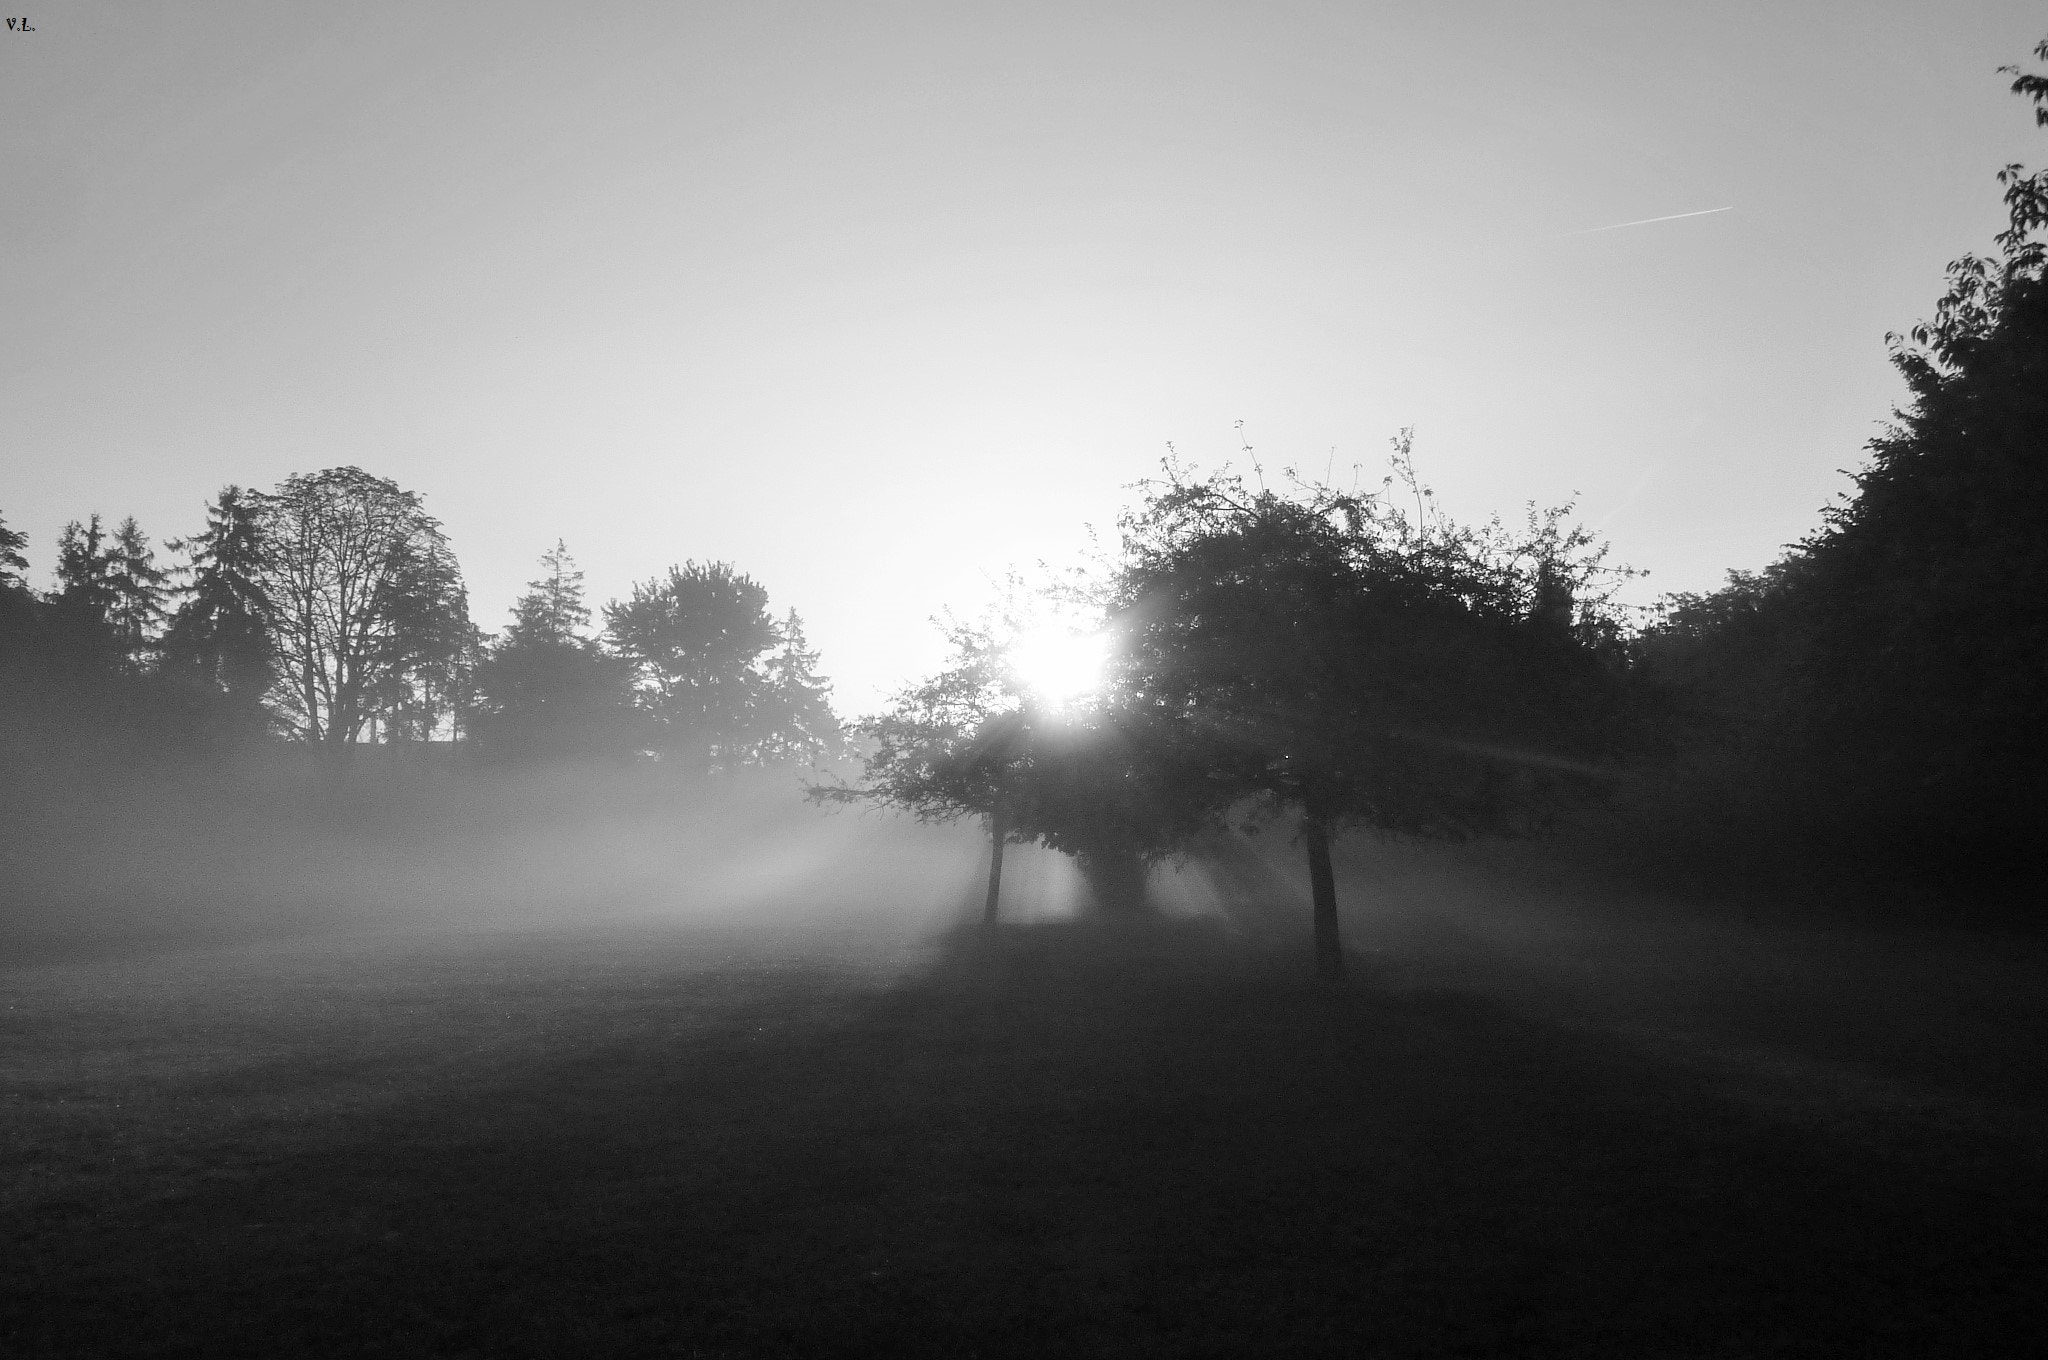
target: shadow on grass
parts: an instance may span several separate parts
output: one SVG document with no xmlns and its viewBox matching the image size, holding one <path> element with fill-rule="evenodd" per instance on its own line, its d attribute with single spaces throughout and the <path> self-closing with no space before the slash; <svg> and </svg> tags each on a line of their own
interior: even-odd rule
<svg viewBox="0 0 2048 1360">
<path fill-rule="evenodd" d="M 667 964 L 641 947 L 630 965 L 559 967 L 538 943 L 516 965 L 481 971 L 458 954 L 419 974 L 422 1012 L 381 991 L 316 1040 L 264 1064 L 186 1082 L 174 1097 L 192 1107 L 293 1098 L 314 1113 L 250 1126 L 156 1117 L 132 1137 L 179 1144 L 175 1170 L 39 1201 L 9 1227 L 0 1349 L 11 1355 L 1237 1355 L 1995 1355 L 2043 1326 L 2040 1144 L 1901 1128 L 1880 1142 L 1768 1119 L 1596 1034 L 1547 1028 L 1468 995 L 1316 986 L 1298 956 L 1247 947 L 1202 924 L 1058 925 L 955 935 L 918 974 L 887 985 L 812 961 Z M 346 1080 L 382 1093 L 323 1126 L 312 1095 Z M 476 1058 L 500 1013 L 523 1035 Z M 449 988 L 464 979 L 473 1013 L 446 1009 Z"/>
</svg>

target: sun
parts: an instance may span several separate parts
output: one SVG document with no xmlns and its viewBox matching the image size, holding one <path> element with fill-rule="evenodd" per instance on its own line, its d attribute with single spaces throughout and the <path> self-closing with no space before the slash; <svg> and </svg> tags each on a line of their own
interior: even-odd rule
<svg viewBox="0 0 2048 1360">
<path fill-rule="evenodd" d="M 1099 632 L 1085 632 L 1057 624 L 1042 625 L 1019 636 L 1009 649 L 1009 662 L 1016 681 L 1029 696 L 1055 707 L 1071 704 L 1099 688 L 1106 677 L 1109 648 L 1109 637 Z"/>
</svg>

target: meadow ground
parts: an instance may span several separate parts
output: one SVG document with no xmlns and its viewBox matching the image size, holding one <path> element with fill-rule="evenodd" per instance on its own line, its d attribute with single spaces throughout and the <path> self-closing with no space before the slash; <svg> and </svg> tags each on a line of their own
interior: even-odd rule
<svg viewBox="0 0 2048 1360">
<path fill-rule="evenodd" d="M 1353 846 L 1344 865 L 1352 981 L 1316 986 L 1293 924 L 1202 917 L 1143 927 L 1051 922 L 928 938 L 907 927 L 646 922 L 546 928 L 401 930 L 31 959 L 1 971 L 0 1352 L 9 1355 L 1240 1355 L 1558 1356 L 2005 1355 L 2048 1327 L 2048 1108 L 2039 945 L 1927 931 L 1760 930 L 1674 906 L 1607 899 L 1531 869 Z"/>
</svg>

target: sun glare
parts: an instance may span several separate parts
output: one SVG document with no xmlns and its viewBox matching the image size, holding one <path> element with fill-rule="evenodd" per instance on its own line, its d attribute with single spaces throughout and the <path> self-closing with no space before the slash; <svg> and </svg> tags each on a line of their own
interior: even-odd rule
<svg viewBox="0 0 2048 1360">
<path fill-rule="evenodd" d="M 1105 634 L 1079 632 L 1063 626 L 1047 625 L 1022 635 L 1012 646 L 1009 659 L 1018 682 L 1033 696 L 1055 707 L 1071 703 L 1095 690 L 1105 678 L 1109 641 Z"/>
</svg>

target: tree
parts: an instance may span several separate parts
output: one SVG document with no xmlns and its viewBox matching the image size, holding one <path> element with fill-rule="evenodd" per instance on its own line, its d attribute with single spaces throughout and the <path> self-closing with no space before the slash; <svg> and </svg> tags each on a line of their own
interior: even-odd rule
<svg viewBox="0 0 2048 1360">
<path fill-rule="evenodd" d="M 155 623 L 160 618 L 164 575 L 156 566 L 146 537 L 131 517 L 110 537 L 97 514 L 84 522 L 71 521 L 60 534 L 55 589 L 40 600 L 26 587 L 0 586 L 0 709 L 23 769 L 42 762 L 65 765 L 87 756 L 121 763 L 192 750 L 199 728 L 179 692 L 152 663 Z"/>
<path fill-rule="evenodd" d="M 1891 341 L 1893 361 L 1907 381 L 1912 400 L 1870 447 L 1851 497 L 1824 512 L 1824 527 L 1801 546 L 1809 564 L 1801 613 L 1808 645 L 1802 707 L 1817 740 L 1814 754 L 1858 816 L 1887 841 L 1915 826 L 1941 842 L 2031 835 L 2043 809 L 2038 772 L 2048 751 L 2048 486 L 2048 177 L 2010 164 L 1999 172 L 2009 217 L 1994 261 L 1967 254 L 1952 264 L 1934 319 Z M 2037 124 L 2048 127 L 2048 78 L 2011 68 L 2014 92 L 2032 99 Z M 2034 53 L 2048 61 L 2048 39 Z"/>
<path fill-rule="evenodd" d="M 339 755 L 360 740 L 373 718 L 413 727 L 447 713 L 456 672 L 471 637 L 459 572 L 438 521 L 426 514 L 421 497 L 351 465 L 290 478 L 258 502 L 262 593 L 271 603 L 272 639 L 279 672 L 272 702 L 296 738 Z"/>
<path fill-rule="evenodd" d="M 1823 511 L 1823 525 L 1762 574 L 1732 573 L 1728 587 L 1706 596 L 1676 596 L 1639 645 L 1650 671 L 1704 713 L 1703 735 L 1684 748 L 1684 791 L 1696 800 L 1723 785 L 1744 790 L 1759 837 L 1856 861 L 1936 870 L 1948 882 L 2031 837 L 2045 809 L 2037 774 L 2048 750 L 2048 505 L 2048 175 L 2010 164 L 1998 172 L 2008 216 L 1993 258 L 1968 253 L 1950 264 L 1933 319 L 1886 338 L 1910 398 L 1872 443 L 1851 495 Z M 2032 100 L 2037 123 L 2048 127 L 2048 77 L 2013 69 L 2013 91 Z"/>
<path fill-rule="evenodd" d="M 818 673 L 819 653 L 809 647 L 800 616 L 791 608 L 779 626 L 781 647 L 764 661 L 763 733 L 756 748 L 757 757 L 766 761 L 801 761 L 813 763 L 838 758 L 847 751 L 842 723 L 830 705 L 831 684 Z"/>
<path fill-rule="evenodd" d="M 26 535 L 6 527 L 4 516 L 0 516 L 0 590 L 26 591 L 27 587 L 26 576 L 29 564 L 23 552 L 27 545 Z"/>
<path fill-rule="evenodd" d="M 1414 478 L 1406 431 L 1396 443 L 1395 472 L 1378 493 L 1363 496 L 1297 480 L 1288 493 L 1250 489 L 1235 475 L 1194 478 L 1171 461 L 1141 507 L 1122 517 L 1123 552 L 1112 605 L 1127 704 L 1172 731 L 1184 762 L 1204 770 L 1216 799 L 1258 797 L 1298 815 L 1310 867 L 1318 968 L 1326 978 L 1342 975 L 1330 837 L 1347 822 L 1410 833 L 1453 836 L 1526 827 L 1561 782 L 1591 768 L 1620 629 L 1607 607 L 1612 575 L 1588 533 L 1565 522 L 1566 509 L 1532 516 L 1525 532 L 1460 527 L 1429 507 L 1430 495 Z M 1394 502 L 1398 489 L 1413 493 L 1414 519 Z"/>
<path fill-rule="evenodd" d="M 261 721 L 261 705 L 276 676 L 271 634 L 273 608 L 265 588 L 260 497 L 230 484 L 206 508 L 207 526 L 199 535 L 171 542 L 168 546 L 187 555 L 187 585 L 162 639 L 165 669 L 224 696 L 241 727 L 252 728 Z"/>
<path fill-rule="evenodd" d="M 501 639 L 486 650 L 473 675 L 477 706 L 471 728 L 482 749 L 492 758 L 523 761 L 561 758 L 576 755 L 616 755 L 632 749 L 637 737 L 630 661 L 607 654 L 582 632 L 591 619 L 583 595 L 583 577 L 561 541 L 541 558 L 543 574 L 514 605 L 512 622 Z"/>
<path fill-rule="evenodd" d="M 683 761 L 696 770 L 730 769 L 789 753 L 816 754 L 825 725 L 836 728 L 798 624 L 793 630 L 778 625 L 768 611 L 767 590 L 726 562 L 690 563 L 634 586 L 630 599 L 605 605 L 606 635 L 614 650 L 633 664 L 647 705 L 659 726 L 658 742 L 665 757 Z"/>
<path fill-rule="evenodd" d="M 29 679 L 41 611 L 40 603 L 27 583 L 26 535 L 6 527 L 4 517 L 0 517 L 0 744 L 9 744 L 31 695 Z"/>
<path fill-rule="evenodd" d="M 975 624 L 947 623 L 950 663 L 929 678 L 898 693 L 887 709 L 858 725 L 869 746 L 859 784 L 813 785 L 809 796 L 819 802 L 867 802 L 901 809 L 928 823 L 979 818 L 990 836 L 989 872 L 983 919 L 990 926 L 998 919 L 1005 844 L 1036 841 L 1075 857 L 1099 907 L 1113 911 L 1142 908 L 1147 866 L 1189 841 L 1213 820 L 1201 773 L 1179 762 L 1148 715 L 1095 694 L 1065 703 L 1037 692 L 1020 654 L 1049 629 L 1014 578 L 1006 599 L 989 617 Z"/>
<path fill-rule="evenodd" d="M 922 822 L 951 822 L 967 815 L 981 818 L 989 831 L 991 850 L 984 923 L 994 924 L 999 904 L 1004 846 L 1013 835 L 1007 792 L 1026 735 L 1013 684 L 1008 684 L 1001 647 L 988 628 L 953 623 L 947 629 L 952 652 L 950 663 L 933 676 L 898 693 L 887 710 L 860 723 L 856 731 L 870 743 L 860 785 L 814 784 L 807 795 L 814 801 L 846 804 L 864 801 L 903 809 Z"/>
<path fill-rule="evenodd" d="M 394 578 L 390 626 L 380 660 L 380 679 L 372 688 L 371 719 L 386 741 L 429 741 L 446 726 L 452 740 L 460 735 L 459 723 L 481 639 L 469 616 L 466 589 L 452 553 L 441 551 L 413 555 L 403 563 Z"/>
<path fill-rule="evenodd" d="M 558 538 L 557 544 L 540 558 L 545 575 L 528 584 L 528 593 L 515 604 L 512 631 L 520 636 L 556 641 L 580 640 L 591 621 L 591 613 L 584 601 L 583 585 L 584 575 L 567 551 L 565 542 Z"/>
<path fill-rule="evenodd" d="M 112 618 L 121 596 L 114 580 L 115 560 L 99 515 L 94 512 L 86 522 L 69 521 L 60 532 L 55 570 L 56 586 L 44 615 L 51 635 L 47 640 L 54 650 L 80 671 L 110 671 L 121 665 L 123 648 Z"/>
<path fill-rule="evenodd" d="M 108 614 L 118 645 L 133 666 L 146 666 L 165 618 L 168 574 L 156 565 L 154 551 L 134 517 L 128 516 L 119 524 L 108 556 L 106 580 L 114 595 Z"/>
</svg>

